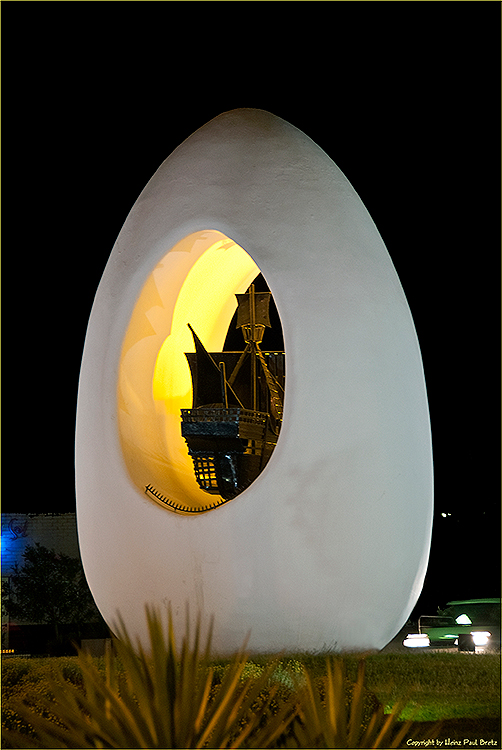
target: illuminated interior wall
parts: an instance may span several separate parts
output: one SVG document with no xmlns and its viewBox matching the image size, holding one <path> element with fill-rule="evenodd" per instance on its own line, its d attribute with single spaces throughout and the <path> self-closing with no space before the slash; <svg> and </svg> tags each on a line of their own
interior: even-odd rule
<svg viewBox="0 0 502 750">
<path fill-rule="evenodd" d="M 188 327 L 190 323 L 208 351 L 221 351 L 230 322 L 237 307 L 236 294 L 244 292 L 259 272 L 258 267 L 248 253 L 233 241 L 218 231 L 209 230 L 192 233 L 174 246 L 155 267 L 145 283 L 133 311 L 123 343 L 118 377 L 118 407 L 120 440 L 128 471 L 137 488 L 144 493 L 146 485 L 152 485 L 173 503 L 181 506 L 202 507 L 208 505 L 208 495 L 198 487 L 186 443 L 181 434 L 180 409 L 192 407 L 192 380 L 185 352 L 194 352 L 193 337 Z"/>
</svg>

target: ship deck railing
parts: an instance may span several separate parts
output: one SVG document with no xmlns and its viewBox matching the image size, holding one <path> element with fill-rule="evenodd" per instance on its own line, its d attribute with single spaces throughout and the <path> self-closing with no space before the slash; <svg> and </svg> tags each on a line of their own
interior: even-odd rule
<svg viewBox="0 0 502 750">
<path fill-rule="evenodd" d="M 188 422 L 235 422 L 235 421 L 259 424 L 264 423 L 269 415 L 265 412 L 259 412 L 238 407 L 221 408 L 209 407 L 200 407 L 193 409 L 181 409 L 183 421 Z"/>
</svg>

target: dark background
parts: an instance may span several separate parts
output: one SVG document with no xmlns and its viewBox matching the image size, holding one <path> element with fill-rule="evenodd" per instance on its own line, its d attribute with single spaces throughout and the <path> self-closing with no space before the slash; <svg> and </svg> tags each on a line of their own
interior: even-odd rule
<svg viewBox="0 0 502 750">
<path fill-rule="evenodd" d="M 422 351 L 431 414 L 435 475 L 435 519 L 429 571 L 419 607 L 431 612 L 451 598 L 499 596 L 500 544 L 500 291 L 500 7 L 498 3 L 10 3 L 2 3 L 3 313 L 3 512 L 70 512 L 75 510 L 73 455 L 78 375 L 88 316 L 105 263 L 128 212 L 152 174 L 177 145 L 214 116 L 239 106 L 266 109 L 303 130 L 336 162 L 354 186 L 372 216 L 397 269 L 413 315 Z"/>
</svg>

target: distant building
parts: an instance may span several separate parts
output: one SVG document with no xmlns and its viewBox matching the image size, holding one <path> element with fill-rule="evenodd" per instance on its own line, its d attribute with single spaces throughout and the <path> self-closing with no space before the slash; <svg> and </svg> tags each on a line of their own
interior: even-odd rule
<svg viewBox="0 0 502 750">
<path fill-rule="evenodd" d="M 32 546 L 36 543 L 48 548 L 77 559 L 80 557 L 77 534 L 76 519 L 76 513 L 52 514 L 43 514 L 1 513 L 1 542 L 2 578 L 8 577 L 14 573 L 15 565 L 23 566 L 23 553 L 27 546 Z"/>
<path fill-rule="evenodd" d="M 28 546 L 33 546 L 37 543 L 56 552 L 76 559 L 80 559 L 75 513 L 51 514 L 43 514 L 1 513 L 1 559 L 2 587 L 11 576 L 15 574 L 16 566 L 20 568 L 24 565 L 23 553 Z M 19 625 L 27 626 L 31 623 L 12 624 L 9 617 L 2 609 L 2 647 L 8 649 L 13 645 L 15 630 L 20 631 Z"/>
</svg>

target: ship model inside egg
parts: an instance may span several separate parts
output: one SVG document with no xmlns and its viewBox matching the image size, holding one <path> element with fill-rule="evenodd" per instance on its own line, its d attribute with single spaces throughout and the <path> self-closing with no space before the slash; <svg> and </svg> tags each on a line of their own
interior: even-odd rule
<svg viewBox="0 0 502 750">
<path fill-rule="evenodd" d="M 189 326 L 195 342 L 195 353 L 186 353 L 191 372 L 193 389 L 193 408 L 181 410 L 181 431 L 194 464 L 194 471 L 199 487 L 206 492 L 230 500 L 247 488 L 263 470 L 277 443 L 282 421 L 285 372 L 284 351 L 262 351 L 261 346 L 266 328 L 271 328 L 269 309 L 271 292 L 257 292 L 253 283 L 245 294 L 237 295 L 236 327 L 241 329 L 244 340 L 243 351 L 207 352 L 194 330 Z"/>
</svg>

